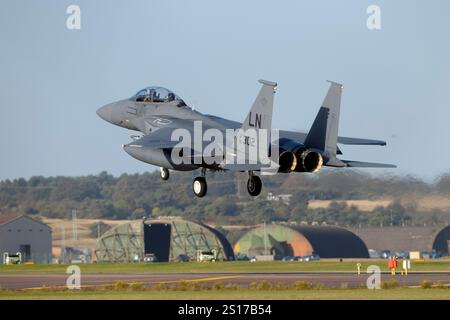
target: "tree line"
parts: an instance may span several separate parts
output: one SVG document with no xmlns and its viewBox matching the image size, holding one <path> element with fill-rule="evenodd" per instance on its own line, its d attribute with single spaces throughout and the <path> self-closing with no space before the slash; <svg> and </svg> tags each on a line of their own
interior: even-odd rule
<svg viewBox="0 0 450 320">
<path fill-rule="evenodd" d="M 254 224 L 264 221 L 322 223 L 350 226 L 363 225 L 383 226 L 394 225 L 411 225 L 445 223 L 450 222 L 450 212 L 437 210 L 423 214 L 414 202 L 405 205 L 396 200 L 387 207 L 378 207 L 372 212 L 361 211 L 356 207 L 337 202 L 337 200 L 376 199 L 388 196 L 395 199 L 400 199 L 404 196 L 434 194 L 450 196 L 450 174 L 443 175 L 430 184 L 416 177 L 410 176 L 377 176 L 355 171 L 324 170 L 318 174 L 281 174 L 263 177 L 263 193 L 257 198 L 248 197 L 245 186 L 247 175 L 243 173 L 217 172 L 208 174 L 208 195 L 202 199 L 193 196 L 191 184 L 197 172 L 184 173 L 172 172 L 170 179 L 166 181 L 160 180 L 158 171 L 139 174 L 123 174 L 117 177 L 105 172 L 95 175 L 76 177 L 47 177 L 37 176 L 25 179 L 4 180 L 0 182 L 0 213 L 17 212 L 54 218 L 70 218 L 72 210 L 76 208 L 79 218 L 108 219 L 139 219 L 144 217 L 177 216 L 218 224 Z M 312 209 L 308 208 L 308 202 L 314 199 L 333 200 L 328 208 Z M 272 201 L 267 198 L 268 191 L 274 194 L 291 194 L 290 201 Z"/>
</svg>

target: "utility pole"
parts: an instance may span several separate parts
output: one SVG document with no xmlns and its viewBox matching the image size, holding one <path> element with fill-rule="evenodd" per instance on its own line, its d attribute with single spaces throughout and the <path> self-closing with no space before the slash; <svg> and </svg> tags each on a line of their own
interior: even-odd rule
<svg viewBox="0 0 450 320">
<path fill-rule="evenodd" d="M 266 227 L 266 223 L 264 219 L 263 223 L 264 237 L 264 255 L 267 255 L 267 238 Z"/>
<path fill-rule="evenodd" d="M 62 263 L 65 263 L 65 246 L 66 248 L 65 239 L 66 235 L 65 234 L 65 227 L 63 223 L 61 225 L 61 257 Z"/>
<path fill-rule="evenodd" d="M 391 228 L 393 225 L 393 220 L 392 207 L 390 210 L 390 216 L 391 224 Z"/>
<path fill-rule="evenodd" d="M 76 241 L 77 241 L 77 221 L 76 210 L 72 210 L 72 226 L 73 240 Z"/>
</svg>

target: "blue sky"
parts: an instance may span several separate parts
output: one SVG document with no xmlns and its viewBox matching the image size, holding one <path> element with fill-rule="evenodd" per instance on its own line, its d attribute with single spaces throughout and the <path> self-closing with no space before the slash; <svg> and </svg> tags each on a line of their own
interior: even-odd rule
<svg viewBox="0 0 450 320">
<path fill-rule="evenodd" d="M 94 174 L 105 170 L 114 174 L 141 172 L 154 168 L 129 157 L 120 146 L 130 141 L 130 132 L 102 121 L 94 112 L 101 105 L 130 96 L 144 86 L 157 85 L 168 87 L 201 112 L 212 113 L 236 120 L 243 120 L 259 89 L 258 79 L 262 78 L 278 82 L 274 113 L 274 128 L 308 130 L 328 88 L 327 79 L 345 83 L 341 114 L 340 135 L 385 139 L 388 147 L 342 147 L 345 159 L 396 163 L 400 168 L 388 173 L 416 175 L 429 180 L 449 170 L 450 110 L 450 42 L 449 1 L 297 1 L 124 1 L 102 0 L 91 1 L 3 0 L 0 15 L 0 147 L 0 179 L 21 177 Z M 366 9 L 371 3 L 381 7 L 382 30 L 371 31 L 366 28 Z M 71 3 L 81 7 L 81 30 L 68 30 L 66 9 Z"/>
</svg>

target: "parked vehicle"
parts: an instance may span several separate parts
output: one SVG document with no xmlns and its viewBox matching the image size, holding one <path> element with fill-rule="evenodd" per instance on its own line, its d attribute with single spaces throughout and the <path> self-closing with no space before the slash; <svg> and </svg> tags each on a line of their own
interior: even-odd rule
<svg viewBox="0 0 450 320">
<path fill-rule="evenodd" d="M 238 261 L 249 261 L 250 259 L 247 255 L 243 254 L 238 254 L 235 256 L 235 260 Z"/>
<path fill-rule="evenodd" d="M 149 254 L 145 254 L 144 258 L 144 262 L 148 263 L 152 262 L 156 262 L 157 260 L 156 255 L 152 253 L 147 253 Z"/>
<path fill-rule="evenodd" d="M 401 259 L 408 259 L 409 257 L 409 253 L 407 253 L 402 251 L 400 252 L 395 252 L 395 256 Z"/>
<path fill-rule="evenodd" d="M 180 254 L 179 256 L 178 254 L 177 260 L 176 258 L 177 262 L 189 262 L 190 260 L 189 256 L 188 256 L 185 254 Z"/>
<path fill-rule="evenodd" d="M 380 254 L 381 258 L 384 259 L 388 259 L 392 254 L 390 250 L 382 250 Z"/>
<path fill-rule="evenodd" d="M 22 256 L 21 252 L 17 252 L 16 254 L 10 254 L 7 252 L 6 251 L 3 255 L 3 263 L 6 264 L 21 264 L 22 262 Z"/>
<path fill-rule="evenodd" d="M 379 253 L 376 250 L 372 249 L 367 250 L 369 251 L 369 254 L 370 258 L 375 259 L 380 259 L 381 257 Z"/>
<path fill-rule="evenodd" d="M 318 261 L 320 260 L 320 256 L 315 254 L 311 254 L 313 255 L 309 255 L 302 257 L 302 260 L 300 261 L 307 261 L 305 262 L 312 261 Z"/>
<path fill-rule="evenodd" d="M 298 257 L 294 256 L 287 256 L 283 258 L 283 261 L 296 261 L 296 258 Z"/>
<path fill-rule="evenodd" d="M 310 257 L 312 258 L 311 261 L 319 261 L 320 260 L 320 256 L 318 254 L 314 254 Z"/>
<path fill-rule="evenodd" d="M 294 257 L 292 256 L 286 256 L 281 259 L 283 261 L 293 261 Z"/>
<path fill-rule="evenodd" d="M 200 262 L 215 262 L 217 259 L 217 251 L 214 249 L 210 250 L 212 251 L 204 251 L 198 250 L 197 253 L 197 261 Z"/>
<path fill-rule="evenodd" d="M 442 257 L 442 254 L 441 253 L 434 250 L 433 250 L 429 252 L 429 255 L 430 259 L 438 259 Z"/>
</svg>

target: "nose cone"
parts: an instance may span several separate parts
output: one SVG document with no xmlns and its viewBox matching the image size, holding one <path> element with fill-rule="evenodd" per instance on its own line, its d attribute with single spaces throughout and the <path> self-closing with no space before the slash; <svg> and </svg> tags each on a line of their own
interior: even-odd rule
<svg viewBox="0 0 450 320">
<path fill-rule="evenodd" d="M 98 109 L 96 112 L 99 117 L 108 122 L 112 123 L 112 112 L 113 106 L 110 104 L 108 104 Z"/>
</svg>

